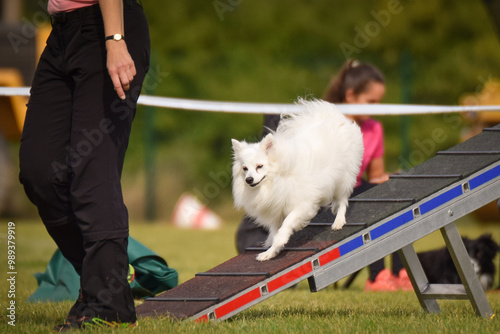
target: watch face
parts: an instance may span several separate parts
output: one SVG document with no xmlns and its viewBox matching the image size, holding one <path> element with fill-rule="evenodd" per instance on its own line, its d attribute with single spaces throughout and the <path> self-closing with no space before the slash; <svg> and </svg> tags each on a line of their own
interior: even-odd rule
<svg viewBox="0 0 500 334">
<path fill-rule="evenodd" d="M 122 38 L 123 37 L 119 34 L 115 34 L 113 37 L 114 40 L 117 41 L 121 40 Z"/>
</svg>

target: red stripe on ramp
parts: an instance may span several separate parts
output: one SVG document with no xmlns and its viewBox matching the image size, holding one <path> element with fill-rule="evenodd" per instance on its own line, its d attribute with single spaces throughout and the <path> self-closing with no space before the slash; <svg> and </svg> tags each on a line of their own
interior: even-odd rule
<svg viewBox="0 0 500 334">
<path fill-rule="evenodd" d="M 309 261 L 301 266 L 271 281 L 267 284 L 269 293 L 297 279 L 311 272 L 312 272 L 312 265 Z"/>
<path fill-rule="evenodd" d="M 196 322 L 208 322 L 208 315 L 206 314 L 194 320 Z"/>
<path fill-rule="evenodd" d="M 320 256 L 319 255 L 320 265 L 322 266 L 340 257 L 340 255 L 339 248 L 336 248 L 324 254 Z"/>
<path fill-rule="evenodd" d="M 218 319 L 232 312 L 261 297 L 260 288 L 256 288 L 239 297 L 236 298 L 231 301 L 215 309 L 215 314 Z"/>
</svg>

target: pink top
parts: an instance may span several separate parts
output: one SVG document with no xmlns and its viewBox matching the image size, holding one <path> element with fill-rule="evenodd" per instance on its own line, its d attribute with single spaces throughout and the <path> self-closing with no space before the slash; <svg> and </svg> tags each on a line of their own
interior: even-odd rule
<svg viewBox="0 0 500 334">
<path fill-rule="evenodd" d="M 368 167 L 371 161 L 384 155 L 384 151 L 383 128 L 381 123 L 373 119 L 368 120 L 363 122 L 360 126 L 363 137 L 364 150 L 360 172 L 357 177 L 356 187 L 361 184 L 363 175 Z"/>
<path fill-rule="evenodd" d="M 60 12 L 69 12 L 81 8 L 93 5 L 98 4 L 99 0 L 49 0 L 48 5 L 48 11 L 50 15 Z"/>
</svg>

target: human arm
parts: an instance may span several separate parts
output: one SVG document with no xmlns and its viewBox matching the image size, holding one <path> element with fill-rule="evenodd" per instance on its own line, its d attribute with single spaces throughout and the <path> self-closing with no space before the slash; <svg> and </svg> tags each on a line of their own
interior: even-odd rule
<svg viewBox="0 0 500 334">
<path fill-rule="evenodd" d="M 118 95 L 121 99 L 125 99 L 125 92 L 130 88 L 130 84 L 136 74 L 136 68 L 127 48 L 126 42 L 123 39 L 118 41 L 110 40 L 106 40 L 107 60 L 107 68 L 115 90 Z M 105 36 L 117 34 L 124 35 L 123 0 L 99 0 L 99 4 L 102 14 L 104 24 Z"/>
<path fill-rule="evenodd" d="M 385 172 L 384 160 L 382 156 L 377 158 L 373 159 L 369 164 L 366 171 L 369 183 L 379 184 L 384 182 L 388 180 L 390 175 Z"/>
<path fill-rule="evenodd" d="M 379 184 L 384 182 L 389 179 L 389 174 L 386 173 L 385 169 L 384 156 L 385 152 L 384 145 L 384 133 L 382 125 L 379 121 L 371 120 L 366 123 L 370 125 L 367 132 L 367 133 L 363 135 L 368 137 L 369 144 L 365 144 L 368 146 L 367 149 L 370 153 L 371 160 L 369 160 L 366 171 L 368 182 L 375 184 Z"/>
</svg>

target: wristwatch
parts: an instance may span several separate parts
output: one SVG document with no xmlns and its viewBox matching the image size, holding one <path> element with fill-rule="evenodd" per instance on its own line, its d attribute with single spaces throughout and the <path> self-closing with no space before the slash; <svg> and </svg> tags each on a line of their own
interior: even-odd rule
<svg viewBox="0 0 500 334">
<path fill-rule="evenodd" d="M 125 38 L 124 37 L 124 36 L 120 34 L 116 34 L 112 35 L 105 37 L 105 41 L 110 40 L 119 41 Z"/>
</svg>

